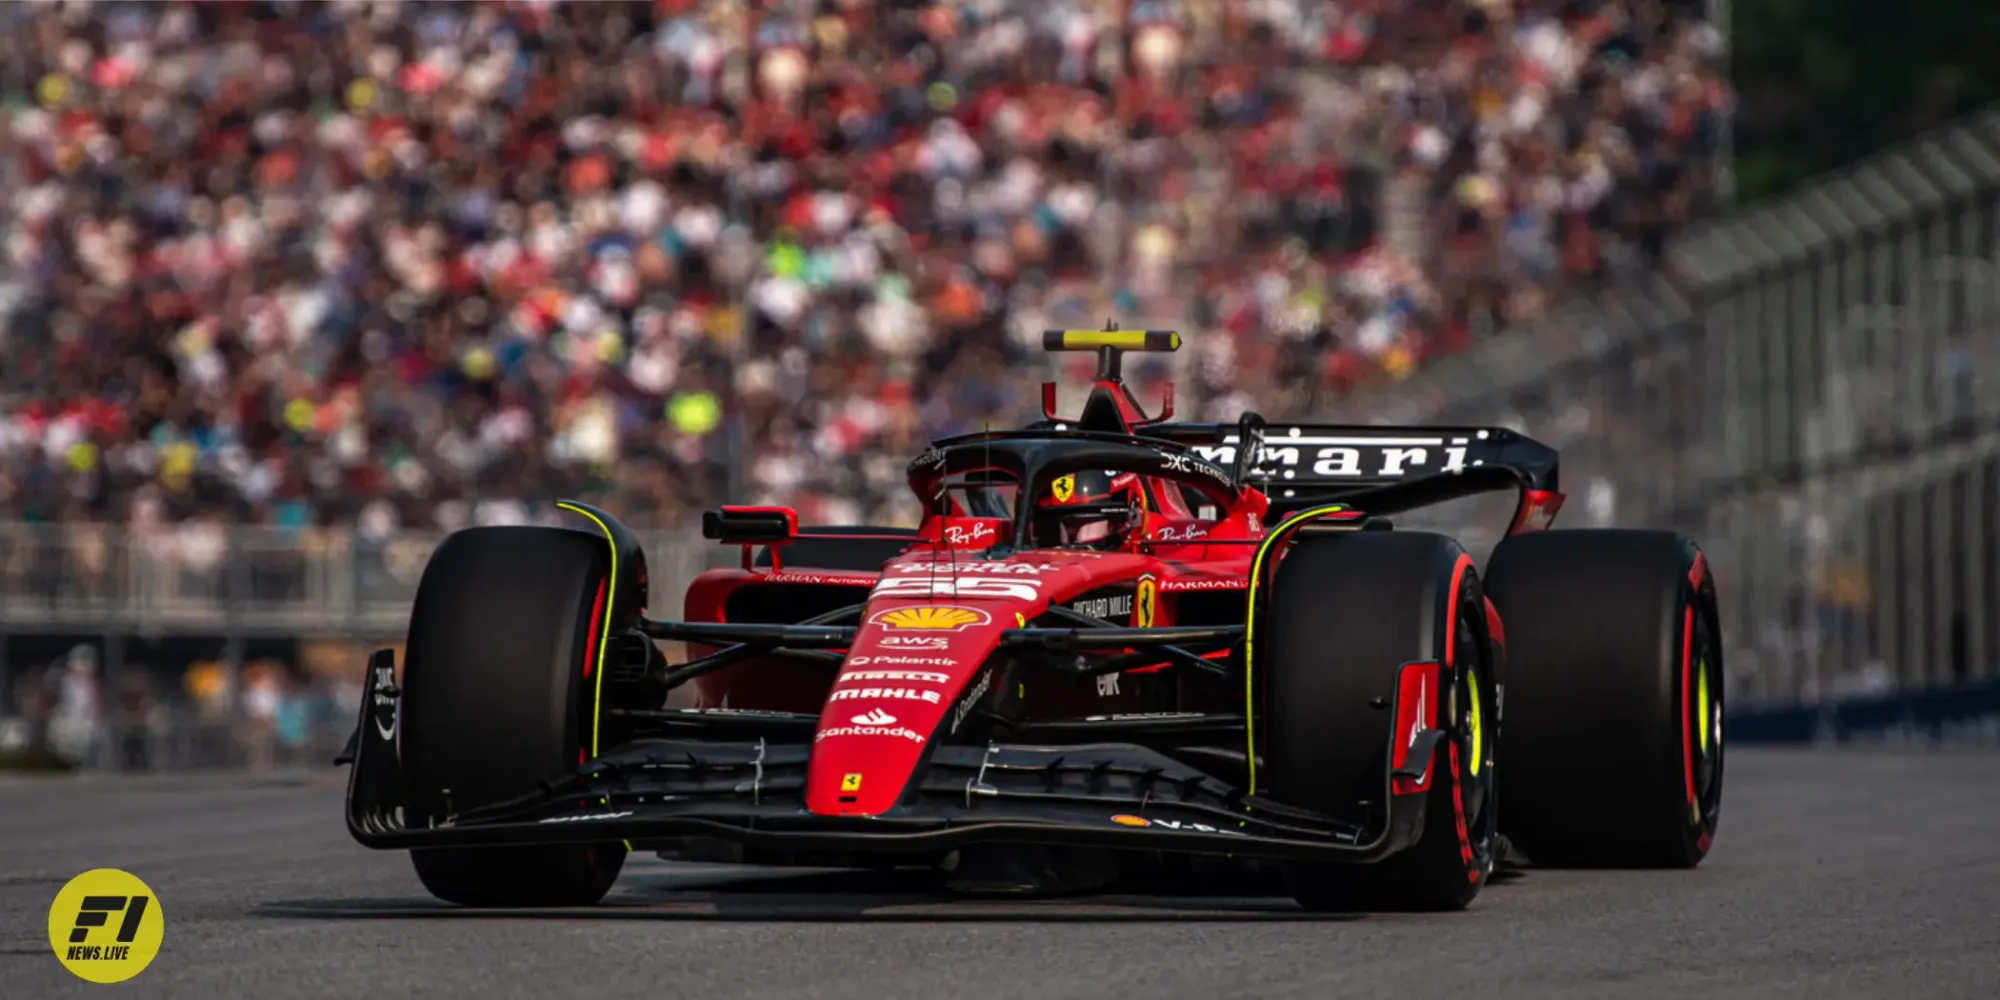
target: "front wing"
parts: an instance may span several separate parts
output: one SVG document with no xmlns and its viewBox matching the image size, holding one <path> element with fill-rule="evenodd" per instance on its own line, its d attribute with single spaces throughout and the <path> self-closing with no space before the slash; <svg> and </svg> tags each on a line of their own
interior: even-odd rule
<svg viewBox="0 0 2000 1000">
<path fill-rule="evenodd" d="M 644 739 L 626 743 L 520 798 L 463 812 L 433 825 L 409 826 L 395 734 L 397 696 L 391 668 L 371 666 L 357 738 L 346 758 L 352 763 L 345 811 L 350 832 L 363 846 L 391 849 L 626 840 L 637 849 L 689 837 L 708 837 L 757 849 L 906 852 L 949 850 L 975 843 L 1003 842 L 1354 863 L 1374 862 L 1412 846 L 1421 834 L 1428 788 L 1412 792 L 1395 786 L 1394 778 L 1421 775 L 1384 768 L 1385 821 L 1372 830 L 1256 797 L 1155 750 L 1128 743 L 935 745 L 896 808 L 875 817 L 814 815 L 803 806 L 811 719 L 797 741 Z M 1430 751 L 1444 734 L 1427 729 L 1417 746 Z"/>
</svg>

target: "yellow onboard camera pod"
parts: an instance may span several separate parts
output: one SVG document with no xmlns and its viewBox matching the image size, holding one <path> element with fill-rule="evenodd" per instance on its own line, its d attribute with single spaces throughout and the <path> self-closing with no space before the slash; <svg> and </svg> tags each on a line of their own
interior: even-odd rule
<svg viewBox="0 0 2000 1000">
<path fill-rule="evenodd" d="M 1178 332 L 1169 330 L 1044 330 L 1044 349 L 1051 351 L 1082 351 L 1109 348 L 1125 351 L 1148 352 L 1175 352 L 1182 344 Z"/>
<path fill-rule="evenodd" d="M 1108 321 L 1104 330 L 1045 330 L 1043 336 L 1044 349 L 1048 351 L 1095 351 L 1099 357 L 1094 382 L 1122 383 L 1120 358 L 1123 352 L 1164 353 L 1177 351 L 1181 345 L 1180 333 L 1170 330 L 1118 330 L 1114 321 Z M 1133 408 L 1140 411 L 1140 418 L 1132 422 L 1133 427 L 1156 423 L 1172 418 L 1173 410 L 1173 385 L 1168 382 L 1159 416 L 1145 419 L 1138 403 L 1125 393 Z M 1043 382 L 1043 413 L 1046 418 L 1056 421 L 1056 383 Z"/>
</svg>

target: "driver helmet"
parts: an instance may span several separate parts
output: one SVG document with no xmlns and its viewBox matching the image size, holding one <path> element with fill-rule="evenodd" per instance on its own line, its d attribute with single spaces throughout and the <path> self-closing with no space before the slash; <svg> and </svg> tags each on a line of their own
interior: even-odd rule
<svg viewBox="0 0 2000 1000">
<path fill-rule="evenodd" d="M 1144 508 L 1137 475 L 1087 470 L 1056 478 L 1046 493 L 1037 500 L 1038 537 L 1058 546 L 1080 545 L 1101 548 L 1116 548 Z"/>
</svg>

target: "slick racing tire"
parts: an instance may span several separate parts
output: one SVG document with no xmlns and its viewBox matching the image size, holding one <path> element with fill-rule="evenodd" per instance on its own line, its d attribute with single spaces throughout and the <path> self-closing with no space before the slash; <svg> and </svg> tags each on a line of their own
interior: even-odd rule
<svg viewBox="0 0 2000 1000">
<path fill-rule="evenodd" d="M 1516 536 L 1500 542 L 1489 564 L 1485 583 L 1502 621 L 1509 672 L 1504 699 L 1508 737 L 1508 775 L 1501 831 L 1534 865 L 1693 868 L 1708 853 L 1719 821 L 1723 774 L 1723 662 L 1715 590 L 1705 559 L 1692 541 L 1669 532 L 1640 530 L 1564 530 Z"/>
<path fill-rule="evenodd" d="M 826 570 L 879 571 L 886 562 L 900 554 L 914 539 L 915 533 L 912 529 L 876 526 L 813 526 L 801 528 L 799 537 L 783 548 L 782 562 L 785 569 L 806 568 Z M 771 564 L 770 548 L 759 549 L 753 566 L 767 569 Z M 822 534 L 882 536 L 879 540 L 875 538 L 814 538 Z"/>
<path fill-rule="evenodd" d="M 1439 707 L 1426 711 L 1449 736 L 1435 751 L 1422 833 L 1416 845 L 1375 864 L 1299 864 L 1288 867 L 1288 886 L 1302 907 L 1317 911 L 1449 911 L 1463 909 L 1478 895 L 1492 869 L 1497 822 L 1498 666 L 1492 652 L 1479 576 L 1459 543 L 1438 534 L 1390 531 L 1307 537 L 1291 548 L 1276 572 L 1268 604 L 1255 624 L 1252 681 L 1263 686 L 1264 754 L 1273 799 L 1377 830 L 1383 829 L 1393 711 L 1389 711 L 1401 664 L 1421 660 L 1439 663 Z"/>
<path fill-rule="evenodd" d="M 465 529 L 447 537 L 427 564 L 413 605 L 403 678 L 401 749 L 413 827 L 530 792 L 542 782 L 574 770 L 589 752 L 596 715 L 595 686 L 586 679 L 586 658 L 613 598 L 598 592 L 607 577 L 610 549 L 602 536 L 565 528 L 506 526 Z M 626 851 L 618 841 L 602 844 L 413 849 L 413 866 L 426 889 L 443 900 L 469 906 L 566 906 L 595 904 L 607 893 L 622 867 Z"/>
</svg>

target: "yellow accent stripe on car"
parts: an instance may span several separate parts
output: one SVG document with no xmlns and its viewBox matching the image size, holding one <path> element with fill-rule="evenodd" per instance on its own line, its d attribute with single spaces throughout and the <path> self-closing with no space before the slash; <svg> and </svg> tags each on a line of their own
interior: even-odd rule
<svg viewBox="0 0 2000 1000">
<path fill-rule="evenodd" d="M 1699 747 L 1705 757 L 1710 750 L 1712 725 L 1711 708 L 1711 698 L 1705 656 L 1697 662 L 1697 710 L 1699 714 Z"/>
<path fill-rule="evenodd" d="M 1248 787 L 1245 795 L 1254 795 L 1256 790 L 1256 745 L 1254 735 L 1254 684 L 1253 680 L 1255 615 L 1258 589 L 1266 556 L 1276 542 L 1282 539 L 1292 527 L 1307 520 L 1348 509 L 1346 504 L 1328 504 L 1298 512 L 1271 529 L 1256 549 L 1247 588 L 1244 654 L 1246 741 L 1248 769 Z"/>
<path fill-rule="evenodd" d="M 590 753 L 593 758 L 598 754 L 602 686 L 609 634 L 618 576 L 618 557 L 616 543 L 609 528 L 599 517 L 576 505 L 566 502 L 558 502 L 557 507 L 587 518 L 604 534 L 611 552 L 609 578 L 606 585 L 606 601 L 601 634 L 598 641 L 594 669 L 596 679 L 591 720 L 591 736 Z"/>
<path fill-rule="evenodd" d="M 1471 758 L 1469 762 L 1470 775 L 1477 777 L 1480 773 L 1484 758 L 1485 745 L 1479 688 L 1475 669 L 1468 664 L 1465 673 L 1465 684 L 1466 694 L 1470 701 L 1468 722 L 1471 730 Z"/>
</svg>

